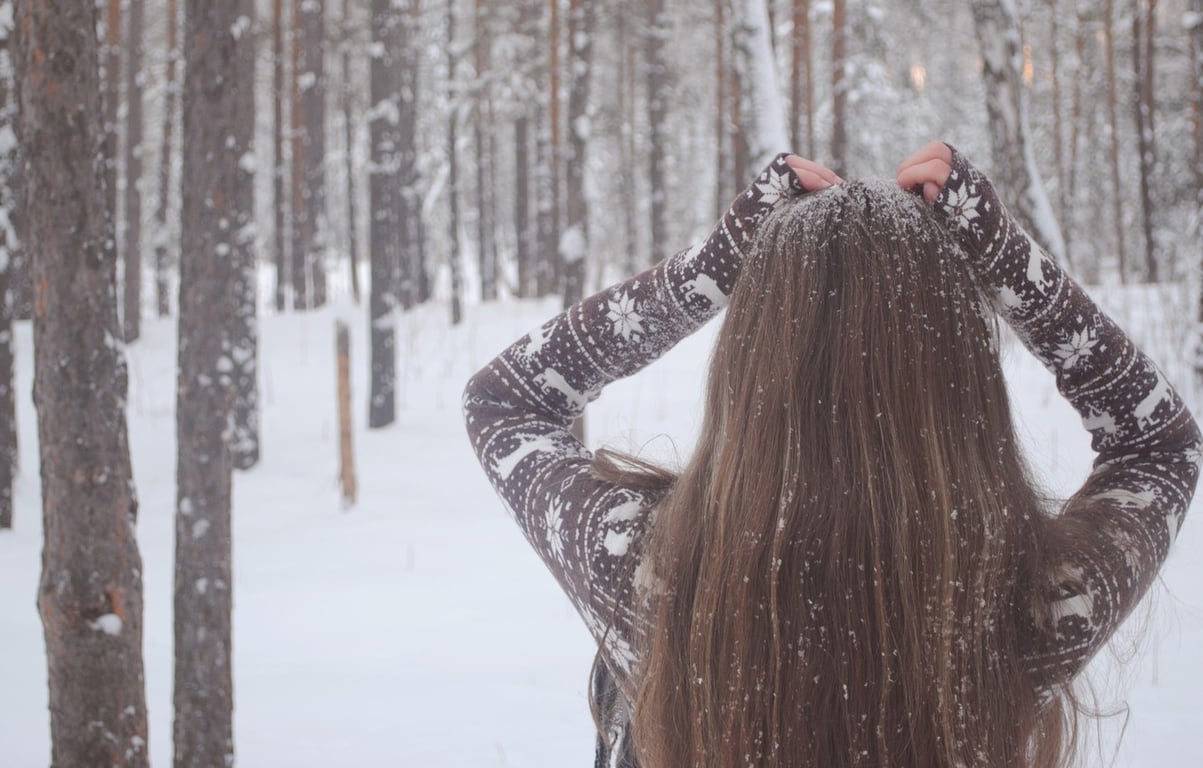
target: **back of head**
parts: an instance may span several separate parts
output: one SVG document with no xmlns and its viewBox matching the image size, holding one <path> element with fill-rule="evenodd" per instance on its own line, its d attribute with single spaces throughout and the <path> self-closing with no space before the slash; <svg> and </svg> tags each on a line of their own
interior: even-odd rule
<svg viewBox="0 0 1203 768">
<path fill-rule="evenodd" d="M 1018 642 L 1032 602 L 1030 578 L 1044 517 L 1016 444 L 990 316 L 952 236 L 919 199 L 885 183 L 851 183 L 789 201 L 764 220 L 735 289 L 711 362 L 704 425 L 696 453 L 660 505 L 643 555 L 666 590 L 648 597 L 634 715 L 635 744 L 645 768 L 764 766 L 1023 766 L 1049 764 L 1060 747 L 1052 713 L 1041 715 L 1019 657 Z"/>
</svg>

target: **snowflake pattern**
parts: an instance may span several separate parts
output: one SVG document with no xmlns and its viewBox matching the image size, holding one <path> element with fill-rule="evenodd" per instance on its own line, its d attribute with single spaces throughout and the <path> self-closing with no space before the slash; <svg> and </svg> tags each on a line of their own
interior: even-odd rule
<svg viewBox="0 0 1203 768">
<path fill-rule="evenodd" d="M 1059 343 L 1054 353 L 1062 362 L 1062 367 L 1067 370 L 1071 368 L 1079 362 L 1093 354 L 1094 349 L 1098 342 L 1097 334 L 1093 328 L 1088 326 L 1071 333 L 1068 339 Z"/>
<path fill-rule="evenodd" d="M 965 183 L 958 185 L 946 185 L 947 197 L 945 202 L 949 215 L 957 222 L 959 229 L 970 230 L 973 226 L 974 221 L 980 217 L 981 213 L 978 208 L 983 200 L 975 185 Z"/>
<path fill-rule="evenodd" d="M 791 179 L 794 175 L 793 171 L 787 165 L 785 172 L 779 172 L 776 166 L 771 166 L 753 186 L 753 189 L 760 194 L 759 203 L 763 205 L 772 205 L 782 198 L 791 195 L 792 185 Z"/>
<path fill-rule="evenodd" d="M 612 330 L 615 336 L 620 336 L 629 342 L 634 337 L 645 332 L 642 323 L 644 318 L 637 310 L 637 304 L 633 297 L 621 291 L 616 291 L 612 298 L 608 301 L 607 319 L 612 323 Z"/>
<path fill-rule="evenodd" d="M 559 562 L 563 562 L 564 548 L 564 543 L 562 526 L 563 522 L 563 513 L 566 508 L 566 503 L 560 497 L 553 497 L 546 508 L 544 516 L 545 532 L 549 548 L 554 558 Z"/>
</svg>

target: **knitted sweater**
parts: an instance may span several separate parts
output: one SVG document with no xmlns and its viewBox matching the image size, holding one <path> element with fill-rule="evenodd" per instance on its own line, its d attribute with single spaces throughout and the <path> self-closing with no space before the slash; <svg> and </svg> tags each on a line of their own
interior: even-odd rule
<svg viewBox="0 0 1203 768">
<path fill-rule="evenodd" d="M 757 223 L 783 198 L 805 192 L 781 155 L 741 194 L 705 241 L 575 305 L 510 346 L 470 380 L 463 398 L 469 436 L 484 470 L 529 541 L 574 604 L 601 648 L 608 667 L 595 683 L 594 697 L 611 708 L 610 727 L 621 740 L 626 707 L 604 672 L 626 679 L 634 669 L 632 591 L 640 573 L 628 563 L 645 528 L 652 501 L 634 489 L 601 481 L 590 474 L 591 455 L 569 432 L 570 425 L 610 381 L 638 372 L 725 307 Z M 1043 694 L 1080 671 L 1144 594 L 1165 559 L 1194 492 L 1201 453 L 1200 429 L 1162 373 L 1007 214 L 988 180 L 954 150 L 953 171 L 934 204 L 954 225 L 965 252 L 994 294 L 996 308 L 1026 346 L 1055 376 L 1059 391 L 1081 415 L 1097 456 L 1092 472 L 1063 514 L 1087 518 L 1098 537 L 1082 550 L 1053 552 L 1053 630 L 1035 631 L 1023 655 Z M 598 763 L 631 758 L 599 752 Z"/>
</svg>

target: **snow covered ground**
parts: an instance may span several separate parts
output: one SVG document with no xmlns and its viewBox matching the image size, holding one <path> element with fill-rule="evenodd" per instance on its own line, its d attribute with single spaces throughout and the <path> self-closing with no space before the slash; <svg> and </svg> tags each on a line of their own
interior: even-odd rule
<svg viewBox="0 0 1203 768">
<path fill-rule="evenodd" d="M 403 379 L 398 423 L 383 431 L 366 431 L 366 319 L 348 305 L 307 315 L 262 319 L 263 463 L 235 480 L 235 585 L 234 648 L 237 760 L 242 768 L 591 766 L 593 734 L 584 691 L 593 650 L 583 626 L 503 511 L 470 453 L 459 414 L 459 396 L 466 377 L 509 342 L 557 311 L 554 302 L 471 307 L 462 328 L 449 329 L 444 306 L 427 307 L 402 318 L 398 352 Z M 1121 640 L 1122 672 L 1105 656 L 1093 666 L 1103 708 L 1121 713 L 1105 720 L 1088 766 L 1203 766 L 1203 518 L 1186 523 L 1150 611 L 1137 612 L 1147 628 L 1139 650 Z M 170 765 L 175 325 L 148 321 L 141 341 L 129 349 L 131 441 L 140 506 L 139 539 L 145 565 L 145 650 L 152 764 Z M 49 738 L 44 651 L 35 603 L 41 536 L 35 414 L 31 402 L 32 337 L 28 323 L 18 325 L 21 461 L 14 531 L 0 533 L 0 768 L 30 768 L 48 764 Z M 589 440 L 660 457 L 685 456 L 690 451 L 712 325 L 654 366 L 652 373 L 614 385 L 589 411 Z M 1007 356 L 1016 404 L 1036 463 L 1053 492 L 1067 495 L 1084 476 L 1091 459 L 1086 432 L 1052 387 L 1052 378 L 1016 347 Z M 338 497 L 333 324 L 337 316 L 352 322 L 360 502 L 344 512 Z M 1150 328 L 1147 312 L 1164 304 L 1154 296 L 1138 298 L 1130 314 Z M 1185 367 L 1151 349 L 1181 386 Z M 1113 743 L 1127 726 L 1118 754 Z"/>
</svg>

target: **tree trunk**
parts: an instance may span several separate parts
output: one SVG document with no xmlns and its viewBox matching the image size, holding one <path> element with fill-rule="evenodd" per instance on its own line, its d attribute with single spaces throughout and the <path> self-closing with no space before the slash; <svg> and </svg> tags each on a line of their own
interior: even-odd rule
<svg viewBox="0 0 1203 768">
<path fill-rule="evenodd" d="M 1064 155 L 1061 83 L 1061 64 L 1059 32 L 1059 10 L 1057 0 L 1048 0 L 1050 23 L 1049 37 L 1050 73 L 1052 82 L 1053 146 L 1058 195 L 1057 214 L 1059 220 L 1068 228 L 1069 224 L 1067 217 L 1067 190 Z M 1068 263 L 1070 256 L 1067 244 L 1065 255 Z"/>
<path fill-rule="evenodd" d="M 490 41 L 488 37 L 486 16 L 487 12 L 484 0 L 475 0 L 474 31 L 475 118 L 474 122 L 475 178 L 477 252 L 481 283 L 481 299 L 485 301 L 496 300 L 498 279 L 493 227 L 493 222 L 487 213 L 490 179 L 487 172 L 490 154 L 488 150 L 487 110 L 490 97 L 488 80 Z"/>
<path fill-rule="evenodd" d="M 10 141 L 0 156 L 0 212 L 0 260 L 0 529 L 10 529 L 13 524 L 13 484 L 18 468 L 18 451 L 16 418 L 15 373 L 12 330 L 13 307 L 12 277 L 16 264 L 12 254 L 17 245 L 14 223 L 14 201 L 18 192 L 14 186 L 18 154 L 15 142 Z M 0 133 L 15 136 L 17 109 L 14 99 L 13 67 L 9 26 L 0 27 Z M 12 16 L 12 0 L 4 0 L 0 5 L 0 14 Z"/>
<path fill-rule="evenodd" d="M 448 254 L 451 277 L 451 324 L 458 325 L 462 320 L 462 308 L 461 304 L 462 282 L 460 263 L 458 164 L 458 144 L 459 98 L 454 93 L 454 85 L 457 81 L 457 66 L 455 28 L 455 0 L 448 0 L 446 15 L 447 81 L 451 85 L 453 93 L 448 100 L 448 132 L 447 136 L 448 170 L 449 235 L 450 249 Z"/>
<path fill-rule="evenodd" d="M 178 24 L 178 0 L 166 0 L 166 22 L 167 32 L 166 53 L 167 59 L 164 95 L 164 114 L 160 146 L 159 181 L 159 193 L 155 216 L 155 268 L 157 312 L 160 317 L 167 317 L 170 313 L 170 285 L 168 247 L 170 239 L 170 229 L 168 222 L 172 186 L 173 142 L 177 95 L 176 68 L 179 55 L 177 34 Z"/>
<path fill-rule="evenodd" d="M 1189 12 L 1185 16 L 1184 25 L 1189 32 L 1193 65 L 1193 100 L 1194 167 L 1196 196 L 1195 238 L 1197 244 L 1203 244 L 1203 0 L 1191 0 Z M 1203 286 L 1201 286 L 1196 313 L 1196 326 L 1197 346 L 1195 352 L 1194 370 L 1196 391 L 1203 391 Z M 1197 247 L 1196 251 L 1203 259 L 1203 247 Z"/>
<path fill-rule="evenodd" d="M 758 169 L 789 146 L 786 130 L 786 123 L 778 90 L 771 35 L 768 25 L 765 0 L 741 0 L 742 18 L 736 29 L 734 49 L 737 75 L 741 80 L 740 91 L 745 101 L 741 111 L 744 121 L 740 127 L 747 138 L 749 160 L 754 170 Z"/>
<path fill-rule="evenodd" d="M 846 0 L 833 0 L 832 33 L 832 123 L 831 146 L 831 168 L 838 174 L 847 174 L 848 156 L 846 71 Z"/>
<path fill-rule="evenodd" d="M 395 348 L 396 274 L 401 258 L 399 157 L 402 150 L 400 121 L 394 117 L 400 110 L 401 67 L 404 60 L 405 18 L 401 10 L 395 9 L 391 0 L 373 0 L 371 26 L 373 38 L 371 47 L 369 128 L 370 134 L 369 193 L 370 219 L 369 236 L 370 284 L 369 288 L 370 350 L 369 428 L 380 428 L 395 421 L 395 391 L 396 369 Z"/>
<path fill-rule="evenodd" d="M 1156 0 L 1145 0 L 1132 8 L 1132 43 L 1135 93 L 1134 114 L 1138 147 L 1138 161 L 1140 184 L 1141 219 L 1144 239 L 1145 275 L 1147 281 L 1156 283 L 1159 279 L 1154 222 L 1155 208 L 1151 199 L 1151 185 L 1156 163 L 1156 150 L 1154 140 L 1155 95 L 1153 90 L 1154 70 Z"/>
<path fill-rule="evenodd" d="M 528 298 L 533 295 L 533 248 L 529 208 L 531 167 L 530 154 L 530 118 L 524 114 L 517 118 L 514 125 L 515 157 L 515 179 L 514 218 L 516 249 L 517 275 L 516 294 L 518 298 Z"/>
<path fill-rule="evenodd" d="M 814 87 L 811 47 L 810 0 L 792 0 L 791 67 L 790 91 L 791 95 L 790 134 L 795 151 L 805 152 L 807 157 L 813 159 L 815 154 L 813 111 Z M 805 114 L 805 143 L 802 136 L 802 118 Z"/>
<path fill-rule="evenodd" d="M 618 13 L 618 45 L 621 52 L 618 79 L 618 98 L 621 120 L 617 138 L 619 143 L 619 173 L 621 186 L 624 191 L 621 197 L 624 254 L 623 273 L 630 275 L 638 272 L 637 211 L 637 183 L 635 126 L 637 122 L 636 93 L 636 79 L 638 71 L 636 46 L 632 44 L 632 36 L 630 18 L 627 13 Z M 653 263 L 657 256 L 653 253 L 648 262 Z"/>
<path fill-rule="evenodd" d="M 136 502 L 131 468 L 125 412 L 127 373 L 119 339 L 113 221 L 107 206 L 106 169 L 97 154 L 103 136 L 95 4 L 73 0 L 18 3 L 15 13 L 15 78 L 19 86 L 18 142 L 25 169 L 22 192 L 28 217 L 25 245 L 32 258 L 37 297 L 34 309 L 34 371 L 42 486 L 44 542 L 38 604 L 43 624 L 48 668 L 52 766 L 147 766 L 147 722 L 142 655 L 142 604 L 141 561 L 135 539 Z"/>
<path fill-rule="evenodd" d="M 104 128 L 102 149 L 104 166 L 106 174 L 106 205 L 109 217 L 116 229 L 118 207 L 117 198 L 119 185 L 118 168 L 119 137 L 118 128 L 121 87 L 121 0 L 96 0 L 97 4 L 104 3 L 103 44 L 102 56 L 103 70 L 101 85 L 101 104 L 104 115 Z"/>
<path fill-rule="evenodd" d="M 144 0 L 128 0 L 129 25 L 126 46 L 128 57 L 126 72 L 126 137 L 124 159 L 126 182 L 124 193 L 125 210 L 124 227 L 124 285 L 123 322 L 124 338 L 127 343 L 136 340 L 140 334 L 141 300 L 141 227 L 142 205 L 141 196 L 143 136 L 143 94 Z"/>
<path fill-rule="evenodd" d="M 234 310 L 231 320 L 231 358 L 234 384 L 231 456 L 234 467 L 246 471 L 258 463 L 260 455 L 259 403 L 257 384 L 258 338 L 257 331 L 257 281 L 258 259 L 256 248 L 254 139 L 255 133 L 255 93 L 253 78 L 257 50 L 255 0 L 240 0 L 241 10 L 236 29 L 236 69 L 247 74 L 247 84 L 238 88 L 234 106 L 232 138 L 239 157 L 237 172 L 233 245 L 234 293 Z"/>
<path fill-rule="evenodd" d="M 714 115 L 715 151 L 714 167 L 715 171 L 715 187 L 714 214 L 716 218 L 722 215 L 730 201 L 729 189 L 732 175 L 730 168 L 733 158 L 730 145 L 732 124 L 729 120 L 730 95 L 726 91 L 729 77 L 726 47 L 729 32 L 726 23 L 726 3 L 730 0 L 715 0 L 714 7 L 715 87 L 715 111 Z"/>
<path fill-rule="evenodd" d="M 1025 92 L 1020 67 L 1022 49 L 1018 19 L 1009 0 L 973 0 L 970 4 L 983 61 L 982 71 L 985 89 L 989 128 L 996 167 L 996 180 L 1011 211 L 1026 230 L 1057 260 L 1065 261 L 1064 242 L 1032 153 Z"/>
<path fill-rule="evenodd" d="M 666 52 L 670 30 L 664 0 L 647 0 L 647 25 L 644 37 L 644 53 L 646 72 L 649 147 L 650 245 L 650 259 L 653 264 L 664 256 L 667 248 L 666 170 L 668 165 L 668 151 L 666 134 L 668 113 L 669 76 Z"/>
<path fill-rule="evenodd" d="M 289 238 L 286 229 L 286 213 L 288 205 L 285 195 L 285 182 L 286 172 L 284 148 L 285 144 L 284 111 L 285 67 L 284 26 L 284 0 L 272 0 L 272 58 L 273 64 L 272 89 L 273 137 L 273 257 L 276 281 L 275 292 L 275 306 L 278 312 L 282 312 L 288 307 L 288 298 L 293 282 L 290 278 L 287 249 L 289 244 Z"/>
<path fill-rule="evenodd" d="M 324 58 L 323 54 L 324 0 L 296 0 L 294 7 L 292 138 L 293 196 L 292 247 L 295 308 L 309 309 L 323 306 L 326 300 L 326 278 L 323 258 L 325 249 L 325 190 L 324 159 L 325 149 Z"/>
<path fill-rule="evenodd" d="M 568 36 L 571 50 L 569 104 L 569 152 L 566 164 L 566 226 L 560 242 L 560 252 L 565 275 L 563 303 L 566 308 L 583 299 L 586 257 L 589 252 L 588 212 L 584 185 L 587 142 L 589 138 L 589 116 L 588 111 L 591 68 L 592 37 L 594 30 L 594 5 L 588 0 L 570 0 Z"/>
<path fill-rule="evenodd" d="M 1117 89 L 1115 65 L 1114 24 L 1113 0 L 1106 0 L 1104 7 L 1104 50 L 1107 81 L 1107 111 L 1110 145 L 1111 193 L 1116 242 L 1115 246 L 1118 263 L 1118 272 L 1121 283 L 1126 282 L 1126 254 L 1123 218 L 1122 189 L 1119 161 L 1119 149 L 1117 103 Z"/>
<path fill-rule="evenodd" d="M 545 92 L 546 106 L 541 112 L 537 140 L 538 171 L 536 177 L 537 223 L 538 232 L 537 271 L 538 295 L 544 297 L 558 290 L 560 270 L 558 254 L 561 228 L 560 189 L 560 126 L 559 21 L 558 0 L 546 0 L 549 14 L 547 30 L 548 48 L 548 87 Z"/>
<path fill-rule="evenodd" d="M 421 64 L 420 0 L 409 0 L 393 6 L 404 16 L 401 31 L 401 55 L 398 106 L 400 136 L 397 155 L 400 195 L 396 198 L 399 245 L 398 262 L 394 265 L 395 297 L 405 311 L 430 297 L 424 258 L 424 231 L 422 225 L 421 194 L 419 188 L 420 179 L 417 161 L 419 76 Z"/>
<path fill-rule="evenodd" d="M 342 0 L 341 15 L 341 44 L 342 86 L 341 103 L 343 115 L 345 149 L 344 160 L 346 179 L 348 246 L 351 284 L 354 301 L 358 305 L 362 301 L 359 270 L 356 191 L 355 193 L 354 131 L 353 108 L 354 100 L 352 94 L 355 87 L 352 80 L 351 69 L 351 53 L 353 38 L 347 0 Z"/>
<path fill-rule="evenodd" d="M 253 89 L 253 71 L 241 66 L 250 37 L 239 33 L 246 0 L 186 0 L 184 53 L 182 210 L 177 412 L 177 497 L 174 602 L 175 673 L 174 688 L 174 765 L 178 768 L 205 768 L 233 764 L 231 633 L 232 574 L 231 563 L 231 454 L 224 434 L 232 403 L 233 383 L 230 370 L 232 318 L 238 305 L 235 291 L 241 264 L 231 245 L 239 218 L 240 161 L 245 149 L 238 146 L 239 116 L 244 108 L 244 89 Z"/>
</svg>

